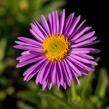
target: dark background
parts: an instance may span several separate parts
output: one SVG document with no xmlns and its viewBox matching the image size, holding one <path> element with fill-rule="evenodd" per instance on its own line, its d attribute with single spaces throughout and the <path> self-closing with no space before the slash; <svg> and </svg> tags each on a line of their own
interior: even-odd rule
<svg viewBox="0 0 109 109">
<path fill-rule="evenodd" d="M 95 30 L 99 40 L 102 41 L 98 44 L 94 45 L 95 47 L 100 49 L 102 53 L 96 54 L 101 57 L 100 61 L 99 62 L 99 66 L 105 66 L 108 70 L 109 68 L 109 67 L 108 63 L 109 59 L 108 55 L 109 53 L 108 49 L 109 45 L 108 46 L 109 36 L 108 32 L 109 26 L 109 15 L 108 17 L 109 9 L 108 2 L 104 1 L 90 0 L 86 1 L 82 0 L 83 1 L 75 0 L 68 0 L 66 5 L 65 8 L 67 12 L 68 16 L 70 14 L 68 13 L 75 12 L 78 16 L 78 14 L 82 15 L 82 19 L 86 19 L 86 25 L 90 25 L 92 26 L 92 30 Z"/>
</svg>

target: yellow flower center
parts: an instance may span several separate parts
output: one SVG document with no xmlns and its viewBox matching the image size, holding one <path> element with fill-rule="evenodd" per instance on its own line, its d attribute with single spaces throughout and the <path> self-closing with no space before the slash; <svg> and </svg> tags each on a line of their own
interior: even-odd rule
<svg viewBox="0 0 109 109">
<path fill-rule="evenodd" d="M 44 52 L 45 56 L 49 59 L 47 60 L 54 61 L 61 61 L 67 54 L 69 50 L 70 43 L 67 38 L 63 35 L 59 34 L 61 35 L 55 34 L 51 35 L 53 36 L 50 35 L 45 37 L 44 42 L 43 40 L 42 45 Z"/>
</svg>

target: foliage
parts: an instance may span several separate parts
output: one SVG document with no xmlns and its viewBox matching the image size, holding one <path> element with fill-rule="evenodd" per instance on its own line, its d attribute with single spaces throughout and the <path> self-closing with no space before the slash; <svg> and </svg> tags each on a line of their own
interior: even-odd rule
<svg viewBox="0 0 109 109">
<path fill-rule="evenodd" d="M 59 12 L 63 5 L 64 6 L 66 2 L 65 0 L 0 0 L 0 109 L 14 108 L 19 109 L 61 109 L 59 108 L 66 109 L 109 109 L 109 105 L 108 103 L 109 99 L 106 95 L 108 94 L 109 78 L 107 74 L 107 70 L 104 68 L 100 68 L 94 72 L 89 72 L 89 76 L 85 77 L 84 76 L 79 78 L 81 82 L 81 86 L 77 86 L 73 80 L 71 88 L 66 88 L 68 89 L 64 91 L 62 87 L 59 91 L 56 90 L 55 86 L 55 84 L 50 92 L 47 88 L 45 91 L 41 91 L 41 87 L 40 85 L 36 86 L 34 82 L 34 79 L 27 83 L 24 82 L 22 77 L 22 73 L 24 69 L 17 69 L 15 68 L 16 62 L 15 58 L 19 55 L 19 52 L 14 49 L 13 50 L 14 41 L 16 37 L 22 34 L 25 36 L 30 37 L 29 34 L 29 23 L 33 21 L 35 19 L 39 21 L 39 16 L 42 12 L 47 18 L 47 14 L 56 8 Z"/>
</svg>

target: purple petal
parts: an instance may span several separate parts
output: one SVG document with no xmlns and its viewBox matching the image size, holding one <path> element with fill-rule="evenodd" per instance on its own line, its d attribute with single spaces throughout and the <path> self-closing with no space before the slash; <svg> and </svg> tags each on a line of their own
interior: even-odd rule
<svg viewBox="0 0 109 109">
<path fill-rule="evenodd" d="M 52 11 L 52 24 L 53 34 L 56 34 L 56 26 L 55 15 L 55 11 Z"/>
<path fill-rule="evenodd" d="M 88 75 L 87 71 L 78 66 L 78 68 L 81 72 L 83 75 L 88 76 Z"/>
<path fill-rule="evenodd" d="M 57 88 L 59 88 L 61 84 L 61 75 L 59 71 L 58 61 L 57 63 L 56 61 L 56 70 L 57 74 L 56 72 L 57 77 L 56 82 L 57 82 L 56 85 L 57 83 Z"/>
<path fill-rule="evenodd" d="M 90 51 L 86 50 L 88 49 L 80 48 L 72 48 L 69 54 L 83 54 L 90 53 Z"/>
<path fill-rule="evenodd" d="M 72 53 L 79 53 L 77 54 L 82 53 L 99 53 L 101 51 L 99 49 L 89 48 L 72 48 L 71 54 Z"/>
<path fill-rule="evenodd" d="M 81 62 L 88 64 L 97 65 L 97 63 L 93 61 L 83 58 L 77 55 L 70 55 L 71 57 Z"/>
<path fill-rule="evenodd" d="M 67 36 L 70 36 L 73 32 L 79 21 L 81 17 L 82 16 L 78 16 L 73 23 L 70 29 L 69 28 L 69 33 L 68 31 Z"/>
<path fill-rule="evenodd" d="M 40 15 L 40 20 L 42 24 L 44 29 L 46 30 L 49 35 L 50 33 L 50 32 L 48 24 L 44 16 L 42 15 Z"/>
<path fill-rule="evenodd" d="M 13 47 L 17 49 L 26 50 L 31 50 L 36 51 L 42 53 L 42 49 L 39 47 L 35 48 L 37 47 L 30 46 L 18 45 L 14 45 Z"/>
<path fill-rule="evenodd" d="M 23 51 L 25 52 L 21 52 L 21 55 L 29 55 L 31 53 L 28 51 Z"/>
<path fill-rule="evenodd" d="M 66 61 L 67 60 L 64 60 L 64 64 L 66 69 L 67 69 L 67 73 L 70 79 L 71 81 L 72 79 L 72 75 L 70 71 L 69 70 L 68 66 L 69 66 Z"/>
<path fill-rule="evenodd" d="M 50 62 L 51 61 L 47 60 L 44 65 L 45 66 L 42 66 L 37 76 L 36 80 L 36 84 L 38 84 L 39 81 L 42 85 L 42 81 L 44 80 L 42 80 L 44 75 L 46 72 Z"/>
<path fill-rule="evenodd" d="M 42 55 L 43 51 L 39 52 L 41 51 L 36 51 L 30 50 L 29 52 L 34 55 Z"/>
<path fill-rule="evenodd" d="M 72 74 L 73 79 L 75 80 L 78 85 L 80 85 L 80 81 L 79 80 L 76 76 L 74 70 L 73 72 L 71 68 L 68 64 L 67 66 L 67 69 L 69 69 L 68 72 Z"/>
<path fill-rule="evenodd" d="M 66 88 L 66 82 L 64 80 L 63 86 L 66 91 L 67 86 Z"/>
<path fill-rule="evenodd" d="M 31 23 L 32 24 L 30 24 L 32 29 L 39 37 L 43 39 L 44 37 L 44 35 L 37 26 Z"/>
<path fill-rule="evenodd" d="M 97 37 L 93 37 L 85 41 L 72 45 L 71 47 L 80 47 L 87 46 L 87 44 L 88 44 L 94 41 L 94 39 L 95 41 Z"/>
<path fill-rule="evenodd" d="M 73 41 L 80 37 L 82 35 L 86 32 L 90 30 L 91 28 L 92 27 L 87 27 L 83 29 L 75 35 L 74 36 L 70 36 L 72 37 L 71 41 Z"/>
<path fill-rule="evenodd" d="M 80 30 L 81 26 L 82 27 L 86 20 L 83 20 L 75 30 L 75 33 Z"/>
<path fill-rule="evenodd" d="M 59 78 L 57 73 L 56 78 L 56 87 L 59 92 L 60 84 Z"/>
<path fill-rule="evenodd" d="M 95 44 L 100 42 L 100 40 L 95 40 L 95 41 L 85 44 L 85 46 L 87 46 Z M 100 53 L 100 50 L 99 51 Z"/>
<path fill-rule="evenodd" d="M 60 75 L 57 77 L 60 77 L 59 80 L 62 86 L 63 86 L 64 81 L 63 76 L 62 69 L 60 63 L 61 65 L 61 62 L 57 62 L 58 66 L 57 72 L 58 71 L 57 73 Z"/>
<path fill-rule="evenodd" d="M 60 26 L 59 28 L 60 30 L 59 29 L 59 34 L 62 34 L 63 32 L 64 25 L 65 17 L 65 9 L 63 9 L 60 15 L 59 26 Z"/>
<path fill-rule="evenodd" d="M 101 51 L 98 49 L 88 48 L 86 48 L 90 50 L 90 53 L 99 53 Z"/>
<path fill-rule="evenodd" d="M 64 69 L 63 71 L 63 62 L 61 61 L 62 62 L 58 62 L 59 68 L 61 75 L 61 81 L 60 82 L 64 89 L 66 89 L 66 82 L 68 81 L 68 85 L 70 86 L 71 84 L 71 80 L 67 80 L 66 81 L 67 77 L 66 79 L 65 74 L 66 73 Z"/>
<path fill-rule="evenodd" d="M 73 63 L 77 65 L 83 69 L 89 71 L 94 71 L 94 69 L 90 66 L 88 66 L 88 65 L 81 62 L 75 59 L 70 56 L 66 57 L 71 61 L 72 61 L 72 65 Z M 75 73 L 76 73 L 76 72 L 75 71 Z"/>
<path fill-rule="evenodd" d="M 56 67 L 56 62 L 54 62 L 52 73 L 52 75 L 51 79 L 53 83 L 56 81 L 56 70 L 57 72 Z"/>
<path fill-rule="evenodd" d="M 48 76 L 51 71 L 50 71 L 52 66 L 52 62 L 50 62 L 47 68 L 42 80 L 41 83 L 46 80 Z"/>
<path fill-rule="evenodd" d="M 39 27 L 39 29 L 43 34 L 44 36 L 48 36 L 47 32 L 46 32 L 40 24 L 35 20 L 34 21 L 35 25 L 38 29 Z M 44 38 L 44 37 L 43 36 L 43 38 Z"/>
<path fill-rule="evenodd" d="M 48 84 L 48 89 L 51 90 L 53 83 L 49 83 L 51 84 Z"/>
<path fill-rule="evenodd" d="M 26 65 L 31 63 L 36 62 L 45 58 L 42 56 L 37 57 L 39 56 L 37 56 L 32 58 L 31 58 L 27 60 L 22 61 L 16 65 L 16 68 L 18 68 Z"/>
<path fill-rule="evenodd" d="M 74 65 L 74 62 L 68 58 L 66 60 L 67 63 L 77 75 L 81 76 L 81 73 L 78 69 L 76 65 Z"/>
<path fill-rule="evenodd" d="M 76 54 L 79 56 L 86 59 L 93 59 L 95 58 L 91 56 L 86 54 Z"/>
<path fill-rule="evenodd" d="M 28 81 L 32 79 L 32 77 L 36 75 L 38 73 L 39 69 L 34 69 L 32 73 L 31 74 L 27 74 L 24 78 L 24 81 Z M 40 66 L 39 67 L 40 69 Z"/>
<path fill-rule="evenodd" d="M 72 80 L 70 76 L 69 75 L 69 71 L 68 73 L 67 69 L 65 65 L 65 62 L 63 61 L 61 65 L 62 65 L 62 67 L 64 78 L 66 81 L 69 87 L 70 85 L 71 87 L 71 80 Z"/>
<path fill-rule="evenodd" d="M 39 47 L 39 46 L 27 43 L 19 41 L 15 41 L 15 43 L 23 46 L 28 46 Z"/>
<path fill-rule="evenodd" d="M 52 62 L 52 64 L 48 75 L 46 81 L 48 81 L 48 87 L 50 91 L 51 89 L 53 84 L 56 80 L 56 76 L 55 76 L 53 81 L 54 72 L 53 71 L 54 69 L 56 74 L 56 69 L 54 67 L 56 66 L 53 66 L 57 63 L 56 62 Z"/>
<path fill-rule="evenodd" d="M 29 53 L 30 54 L 21 55 L 21 56 L 16 58 L 16 60 L 18 60 L 22 61 L 27 60 L 36 56 L 37 56 L 37 55 Z"/>
<path fill-rule="evenodd" d="M 78 85 L 80 85 L 80 81 L 79 80 L 75 74 L 72 70 L 71 72 L 73 72 L 72 74 L 73 78 Z"/>
<path fill-rule="evenodd" d="M 35 38 L 41 42 L 44 40 L 36 33 L 36 32 L 31 29 L 30 28 L 30 32 Z"/>
<path fill-rule="evenodd" d="M 42 85 L 42 91 L 44 91 L 47 85 L 47 84 L 46 80 Z"/>
<path fill-rule="evenodd" d="M 39 70 L 42 65 L 44 64 L 45 60 L 45 59 L 42 60 L 36 63 L 27 69 L 23 74 L 24 77 L 25 75 L 24 80 L 26 81 L 30 80 Z"/>
<path fill-rule="evenodd" d="M 74 13 L 70 14 L 65 22 L 64 31 L 65 36 L 66 35 L 72 23 L 73 17 L 74 17 Z"/>
<path fill-rule="evenodd" d="M 56 29 L 56 33 L 59 33 L 59 22 L 58 13 L 56 9 L 55 11 L 55 17 Z"/>
<path fill-rule="evenodd" d="M 90 32 L 82 36 L 78 39 L 74 42 L 77 43 L 85 40 L 92 37 L 95 33 L 95 31 L 91 31 L 93 32 Z"/>
<path fill-rule="evenodd" d="M 52 35 L 54 31 L 53 32 L 53 27 L 52 18 L 52 14 L 50 12 L 48 15 L 48 22 L 50 30 L 51 35 Z"/>
<path fill-rule="evenodd" d="M 35 40 L 29 38 L 23 37 L 18 37 L 18 39 L 26 43 L 32 44 L 37 46 L 41 46 L 41 43 L 40 43 Z"/>
</svg>

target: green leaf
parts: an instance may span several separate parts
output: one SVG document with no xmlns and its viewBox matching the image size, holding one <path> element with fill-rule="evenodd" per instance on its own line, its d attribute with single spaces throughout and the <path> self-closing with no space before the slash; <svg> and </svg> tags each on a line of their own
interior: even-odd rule
<svg viewBox="0 0 109 109">
<path fill-rule="evenodd" d="M 104 97 L 106 93 L 106 89 L 108 84 L 108 79 L 107 72 L 105 68 L 102 68 L 100 71 L 100 73 L 98 83 L 96 88 L 95 95 L 99 97 L 99 98 L 103 98 Z"/>
<path fill-rule="evenodd" d="M 5 39 L 0 39 L 0 61 L 2 61 L 4 57 L 5 53 L 6 43 L 7 45 L 7 40 Z"/>
<path fill-rule="evenodd" d="M 4 70 L 6 66 L 6 63 L 5 65 L 3 61 L 5 54 L 5 49 L 7 44 L 7 40 L 3 38 L 3 39 L 0 40 L 0 76 Z"/>
<path fill-rule="evenodd" d="M 54 93 L 50 92 L 44 92 L 39 94 L 42 96 L 49 97 L 49 98 L 54 100 L 66 109 L 73 109 L 73 106 L 70 105 L 66 100 L 66 99 L 61 98 L 55 95 Z"/>
<path fill-rule="evenodd" d="M 78 97 L 77 86 L 76 88 L 77 85 L 73 79 L 72 82 L 71 89 L 72 99 L 73 103 L 75 101 L 79 101 L 80 99 L 79 95 Z"/>
<path fill-rule="evenodd" d="M 94 77 L 94 75 L 92 71 L 90 72 L 89 72 L 87 77 L 84 78 L 84 82 L 82 86 L 80 87 L 82 87 L 81 94 L 82 99 L 87 99 L 88 96 L 92 89 L 91 84 L 92 86 L 92 81 Z"/>
<path fill-rule="evenodd" d="M 24 100 L 26 100 L 37 105 L 40 105 L 40 97 L 37 93 L 39 92 L 36 91 L 21 91 L 17 93 L 16 96 L 16 97 L 20 98 Z"/>
<path fill-rule="evenodd" d="M 18 101 L 17 104 L 17 105 L 19 108 L 20 109 L 35 109 L 35 108 L 27 104 L 22 101 Z"/>
<path fill-rule="evenodd" d="M 4 91 L 0 91 L 0 101 L 3 101 L 6 97 L 6 92 Z"/>
<path fill-rule="evenodd" d="M 6 67 L 6 63 L 5 65 L 4 63 L 0 61 L 0 75 L 1 75 Z"/>
<path fill-rule="evenodd" d="M 107 106 L 106 109 L 109 109 L 109 106 Z"/>
<path fill-rule="evenodd" d="M 89 72 L 88 71 L 88 76 L 86 77 L 84 77 L 84 79 L 82 78 L 80 78 L 84 80 L 81 81 L 83 82 L 81 88 L 82 88 L 81 93 L 82 100 L 83 99 L 87 99 L 92 90 L 92 84 L 94 76 L 95 76 L 93 71 Z M 99 57 L 94 60 L 97 62 L 100 60 L 100 57 Z M 91 66 L 94 68 L 95 68 L 95 66 Z"/>
</svg>

